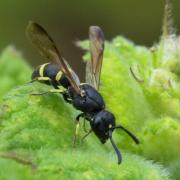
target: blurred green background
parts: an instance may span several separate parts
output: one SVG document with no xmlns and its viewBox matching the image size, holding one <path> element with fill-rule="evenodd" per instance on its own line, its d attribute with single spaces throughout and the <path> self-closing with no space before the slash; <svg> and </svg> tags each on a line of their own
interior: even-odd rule
<svg viewBox="0 0 180 180">
<path fill-rule="evenodd" d="M 141 0 L 91 0 L 87 1 L 81 0 L 72 1 L 74 0 L 33 0 L 29 1 L 21 0 L 8 0 L 0 1 L 0 21 L 1 25 L 0 30 L 0 50 L 10 44 L 14 44 L 17 48 L 21 50 L 26 58 L 35 66 L 46 61 L 41 58 L 28 41 L 25 36 L 25 29 L 29 19 L 38 22 L 46 28 L 57 44 L 63 55 L 70 63 L 73 68 L 82 79 L 84 75 L 84 65 L 81 60 L 82 52 L 74 46 L 74 42 L 79 39 L 84 39 L 88 37 L 88 27 L 91 25 L 99 25 L 105 33 L 106 39 L 110 40 L 117 35 L 122 35 L 130 39 L 139 44 L 150 46 L 154 43 L 158 41 L 161 34 L 161 30 L 164 6 L 164 0 L 153 0 L 149 1 Z M 176 0 L 173 0 L 173 12 L 177 29 L 180 29 L 180 21 L 178 21 L 180 15 L 180 11 L 177 10 L 180 5 L 180 1 Z"/>
</svg>

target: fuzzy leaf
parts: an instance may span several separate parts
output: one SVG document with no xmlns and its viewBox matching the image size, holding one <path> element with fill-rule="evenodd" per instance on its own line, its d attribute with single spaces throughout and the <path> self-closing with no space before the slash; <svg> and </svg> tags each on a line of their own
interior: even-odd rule
<svg viewBox="0 0 180 180">
<path fill-rule="evenodd" d="M 119 167 L 116 163 L 116 156 L 108 141 L 106 145 L 102 145 L 97 138 L 93 134 L 86 139 L 83 143 L 79 141 L 76 148 L 71 147 L 75 128 L 74 119 L 78 112 L 72 108 L 72 106 L 64 102 L 61 96 L 56 94 L 50 94 L 42 96 L 32 96 L 31 93 L 48 91 L 49 87 L 45 85 L 37 83 L 32 84 L 25 84 L 14 88 L 4 96 L 0 108 L 0 164 L 1 168 L 0 175 L 0 179 L 9 179 L 13 177 L 13 179 L 83 179 L 131 179 L 135 180 L 144 179 L 169 179 L 169 175 L 168 170 L 164 169 L 162 166 L 146 160 L 142 157 L 128 153 L 124 150 L 122 151 L 123 157 L 123 163 Z M 8 61 L 6 63 L 13 68 L 14 64 Z M 81 125 L 80 138 L 84 133 Z M 129 76 L 129 80 L 133 81 Z M 27 77 L 30 77 L 27 72 Z"/>
</svg>

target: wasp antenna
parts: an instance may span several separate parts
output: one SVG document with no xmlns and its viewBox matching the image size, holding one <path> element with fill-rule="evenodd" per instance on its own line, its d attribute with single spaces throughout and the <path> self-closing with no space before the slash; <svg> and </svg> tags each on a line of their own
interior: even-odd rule
<svg viewBox="0 0 180 180">
<path fill-rule="evenodd" d="M 128 130 L 122 126 L 120 125 L 116 126 L 115 125 L 114 129 L 118 129 L 119 128 L 123 130 L 133 139 L 136 144 L 139 144 L 140 142 L 136 136 L 134 135 Z"/>
<path fill-rule="evenodd" d="M 109 130 L 109 138 L 114 149 L 117 155 L 118 160 L 118 164 L 120 164 L 122 160 L 122 158 L 121 154 L 119 150 L 114 142 L 114 140 L 112 138 L 112 130 Z"/>
<path fill-rule="evenodd" d="M 167 38 L 169 36 L 174 34 L 175 32 L 174 23 L 172 13 L 172 0 L 164 0 L 165 5 L 164 10 L 163 26 L 162 29 L 162 36 L 163 38 Z"/>
</svg>

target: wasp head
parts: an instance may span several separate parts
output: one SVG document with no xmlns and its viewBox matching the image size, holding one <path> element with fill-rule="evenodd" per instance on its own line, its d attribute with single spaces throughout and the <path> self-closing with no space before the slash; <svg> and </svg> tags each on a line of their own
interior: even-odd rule
<svg viewBox="0 0 180 180">
<path fill-rule="evenodd" d="M 109 129 L 115 126 L 115 118 L 113 114 L 107 111 L 103 110 L 101 111 L 96 114 L 95 115 L 92 122 L 91 121 L 91 126 L 94 132 L 99 139 L 103 144 L 108 140 L 109 136 Z"/>
<path fill-rule="evenodd" d="M 110 139 L 112 145 L 117 155 L 118 159 L 118 164 L 120 164 L 122 159 L 122 157 L 119 150 L 113 140 L 112 135 L 112 134 L 115 129 L 119 129 L 119 128 L 123 130 L 134 140 L 136 144 L 139 144 L 139 140 L 137 139 L 135 135 L 134 135 L 129 131 L 127 129 L 120 125 L 116 126 L 115 122 L 115 118 L 113 114 L 112 113 L 105 110 L 103 110 L 94 115 L 93 121 L 91 121 L 91 127 L 94 132 L 99 139 L 103 144 L 109 139 Z"/>
</svg>

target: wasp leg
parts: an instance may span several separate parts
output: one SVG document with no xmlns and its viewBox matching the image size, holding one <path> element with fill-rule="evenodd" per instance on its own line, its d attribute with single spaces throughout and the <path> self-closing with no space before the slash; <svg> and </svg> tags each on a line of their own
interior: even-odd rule
<svg viewBox="0 0 180 180">
<path fill-rule="evenodd" d="M 80 113 L 76 118 L 79 120 L 81 117 L 84 118 L 83 121 L 83 128 L 86 133 L 88 132 L 86 128 L 86 122 L 87 118 L 86 120 L 85 115 L 84 113 Z"/>
<path fill-rule="evenodd" d="M 30 95 L 36 96 L 37 95 L 42 95 L 50 93 L 62 93 L 63 95 L 64 91 L 60 89 L 50 89 L 49 91 L 38 93 L 31 93 Z"/>
<path fill-rule="evenodd" d="M 38 80 L 36 79 L 34 79 L 30 81 L 25 84 L 30 84 Z"/>
<path fill-rule="evenodd" d="M 38 77 L 34 79 L 33 79 L 29 82 L 26 84 L 34 83 L 32 82 L 39 81 L 49 81 L 49 82 L 53 87 L 53 83 L 52 80 L 48 77 Z M 33 93 L 29 95 L 42 95 L 50 93 L 52 91 L 53 93 L 53 90 L 50 90 L 46 92 L 37 93 Z"/>
<path fill-rule="evenodd" d="M 26 84 L 28 84 L 32 83 L 36 81 L 50 81 L 52 80 L 48 77 L 38 77 L 33 79 Z"/>
<path fill-rule="evenodd" d="M 86 119 L 84 118 L 83 122 L 83 126 L 84 132 L 88 133 L 87 129 L 86 128 Z"/>
<path fill-rule="evenodd" d="M 65 90 L 62 94 L 65 101 L 68 103 L 72 104 L 72 99 L 71 99 L 66 91 Z"/>
<path fill-rule="evenodd" d="M 79 133 L 79 128 L 80 124 L 78 120 L 76 120 L 76 125 L 74 137 L 73 142 L 73 147 L 77 146 L 76 145 L 77 137 Z"/>
<path fill-rule="evenodd" d="M 80 122 L 80 117 L 84 117 L 84 113 L 80 113 L 76 118 L 76 125 L 74 137 L 73 143 L 73 147 L 75 147 L 77 139 L 78 133 L 79 135 L 79 127 L 80 125 L 79 120 Z"/>
<path fill-rule="evenodd" d="M 81 117 L 84 117 L 86 115 L 84 113 L 80 113 L 76 118 L 77 121 L 79 121 Z"/>
<path fill-rule="evenodd" d="M 92 131 L 92 129 L 90 129 L 82 138 L 82 142 Z"/>
<path fill-rule="evenodd" d="M 46 92 L 36 93 L 32 93 L 29 95 L 33 96 L 37 96 L 47 94 L 51 92 L 48 91 Z"/>
</svg>

